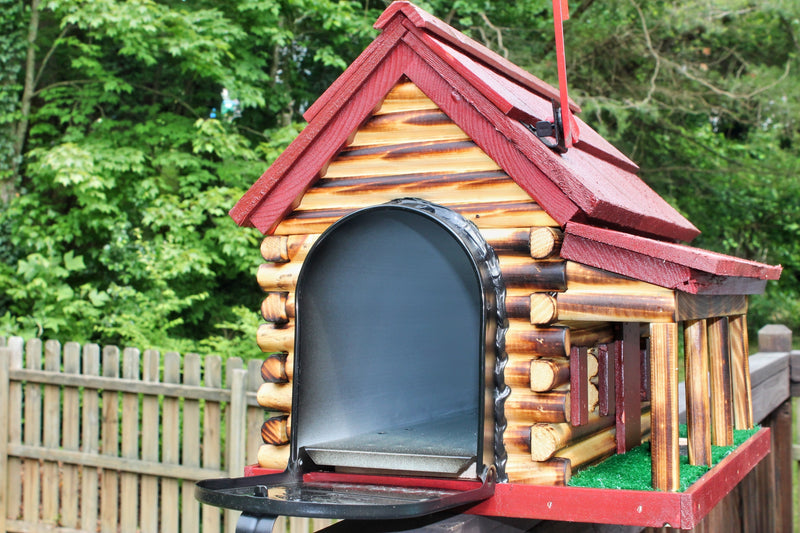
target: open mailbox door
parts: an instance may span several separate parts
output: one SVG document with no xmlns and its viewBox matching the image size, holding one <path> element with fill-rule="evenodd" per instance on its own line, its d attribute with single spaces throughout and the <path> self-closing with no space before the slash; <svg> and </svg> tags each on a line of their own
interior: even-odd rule
<svg viewBox="0 0 800 533">
<path fill-rule="evenodd" d="M 343 519 L 396 519 L 422 516 L 484 500 L 493 496 L 496 478 L 494 468 L 489 466 L 478 480 L 392 477 L 344 474 L 324 472 L 295 473 L 288 470 L 282 473 L 231 479 L 216 479 L 197 482 L 195 496 L 203 503 L 242 511 L 243 515 L 237 525 L 237 532 L 271 532 L 273 521 L 279 516 L 321 517 Z"/>
</svg>

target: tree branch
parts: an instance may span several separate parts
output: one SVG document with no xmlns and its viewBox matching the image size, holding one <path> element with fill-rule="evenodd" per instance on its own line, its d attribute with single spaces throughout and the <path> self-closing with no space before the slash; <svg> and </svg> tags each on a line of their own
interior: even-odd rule
<svg viewBox="0 0 800 533">
<path fill-rule="evenodd" d="M 35 45 L 38 33 L 40 0 L 33 0 L 30 7 L 30 19 L 28 31 L 25 73 L 25 78 L 21 100 L 20 111 L 21 118 L 17 124 L 13 146 L 12 173 L 16 176 L 18 172 L 25 143 L 29 124 L 31 102 L 34 91 Z"/>
<path fill-rule="evenodd" d="M 34 87 L 38 86 L 38 85 L 45 70 L 45 68 L 51 57 L 63 38 L 65 37 L 67 33 L 74 25 L 69 24 L 65 26 L 56 38 L 42 61 L 38 72 L 35 78 Z"/>
</svg>

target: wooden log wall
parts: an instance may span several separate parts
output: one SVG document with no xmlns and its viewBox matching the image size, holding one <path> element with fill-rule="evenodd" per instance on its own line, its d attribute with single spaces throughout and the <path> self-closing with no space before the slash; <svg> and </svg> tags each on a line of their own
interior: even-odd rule
<svg viewBox="0 0 800 533">
<path fill-rule="evenodd" d="M 562 260 L 559 255 L 563 235 L 557 223 L 427 97 L 409 81 L 402 81 L 391 91 L 371 118 L 355 133 L 290 213 L 262 243 L 261 251 L 266 263 L 258 268 L 257 281 L 266 294 L 261 309 L 265 324 L 258 329 L 257 342 L 266 355 L 262 368 L 264 383 L 258 393 L 259 402 L 273 415 L 261 430 L 265 442 L 259 453 L 260 465 L 283 468 L 288 457 L 288 417 L 291 406 L 296 283 L 305 257 L 321 233 L 341 217 L 361 208 L 405 197 L 420 198 L 448 207 L 474 223 L 497 254 L 507 289 L 507 313 L 510 320 L 505 342 L 509 360 L 504 375 L 512 390 L 505 407 L 509 425 L 505 440 L 510 452 L 507 471 L 511 481 L 533 483 L 565 483 L 579 456 L 554 457 L 558 452 L 588 438 L 606 441 L 615 417 L 598 415 L 601 398 L 599 388 L 607 395 L 607 383 L 599 383 L 598 351 L 615 340 L 614 320 L 639 321 L 668 314 L 670 291 Z M 542 423 L 561 428 L 559 445 L 546 459 L 538 459 L 531 448 L 531 428 Z M 576 346 L 586 358 L 578 407 L 570 404 L 570 354 Z M 567 433 L 572 412 L 579 413 L 582 425 Z M 613 302 L 610 296 L 622 294 Z"/>
</svg>

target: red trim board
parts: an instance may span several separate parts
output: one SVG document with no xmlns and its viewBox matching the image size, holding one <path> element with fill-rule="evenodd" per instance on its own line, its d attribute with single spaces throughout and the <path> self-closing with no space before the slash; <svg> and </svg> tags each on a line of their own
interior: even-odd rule
<svg viewBox="0 0 800 533">
<path fill-rule="evenodd" d="M 759 431 L 709 471 L 683 493 L 670 492 L 599 489 L 562 486 L 543 486 L 508 483 L 497 483 L 494 496 L 464 511 L 468 514 L 563 521 L 659 527 L 668 526 L 679 529 L 692 529 L 769 453 L 771 440 L 769 427 Z M 403 486 L 439 486 L 443 483 L 447 486 L 462 484 L 464 489 L 472 488 L 475 482 L 382 476 L 330 474 L 311 474 L 311 476 L 335 476 L 341 481 L 379 483 Z M 245 477 L 278 472 L 253 465 L 245 467 Z"/>
</svg>

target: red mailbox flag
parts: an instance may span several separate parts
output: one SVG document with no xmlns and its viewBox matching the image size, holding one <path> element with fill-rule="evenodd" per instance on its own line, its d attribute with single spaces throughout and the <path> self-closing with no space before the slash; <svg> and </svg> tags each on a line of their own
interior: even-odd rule
<svg viewBox="0 0 800 533">
<path fill-rule="evenodd" d="M 563 21 L 569 18 L 568 0 L 553 0 L 554 20 L 559 86 L 561 111 L 564 134 L 563 136 L 566 148 L 570 148 L 578 139 L 578 130 L 577 125 L 574 121 L 572 115 L 569 105 L 565 58 L 565 51 L 563 33 Z"/>
</svg>

